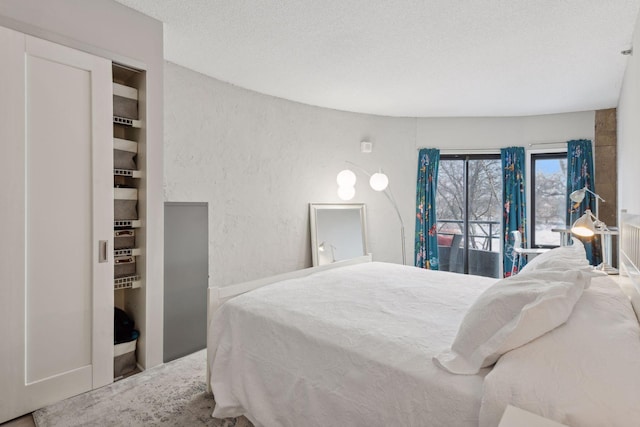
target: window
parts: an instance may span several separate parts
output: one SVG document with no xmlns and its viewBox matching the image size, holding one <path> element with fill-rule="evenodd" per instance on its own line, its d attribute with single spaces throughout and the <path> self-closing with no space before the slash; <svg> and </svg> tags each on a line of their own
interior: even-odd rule
<svg viewBox="0 0 640 427">
<path fill-rule="evenodd" d="M 500 233 L 502 216 L 501 205 L 502 186 L 501 161 L 499 155 L 465 155 L 459 156 L 443 155 L 440 160 L 436 200 L 439 255 L 441 270 L 495 277 L 499 277 Z"/>
<path fill-rule="evenodd" d="M 531 199 L 532 203 L 531 210 L 531 234 L 530 239 L 531 247 L 557 247 L 560 242 L 560 234 L 550 231 L 554 228 L 564 228 L 566 223 L 566 196 L 567 162 L 566 153 L 543 153 L 531 155 Z"/>
</svg>

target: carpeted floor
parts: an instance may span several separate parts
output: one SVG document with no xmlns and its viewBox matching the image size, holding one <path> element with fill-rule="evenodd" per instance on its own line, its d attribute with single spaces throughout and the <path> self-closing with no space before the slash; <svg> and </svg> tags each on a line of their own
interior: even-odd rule
<svg viewBox="0 0 640 427">
<path fill-rule="evenodd" d="M 211 418 L 211 414 L 215 405 L 212 395 L 206 392 L 205 376 L 206 368 L 206 351 L 202 350 L 193 354 L 132 376 L 105 387 L 73 397 L 32 413 L 37 427 L 112 426 L 180 426 L 251 427 L 251 423 L 244 417 L 223 420 Z"/>
</svg>

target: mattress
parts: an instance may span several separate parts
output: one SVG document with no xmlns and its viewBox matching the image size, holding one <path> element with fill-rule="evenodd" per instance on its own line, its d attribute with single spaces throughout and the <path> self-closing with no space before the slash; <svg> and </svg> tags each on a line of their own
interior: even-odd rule
<svg viewBox="0 0 640 427">
<path fill-rule="evenodd" d="M 433 365 L 432 357 L 449 346 L 466 311 L 482 291 L 497 279 L 428 270 L 386 263 L 366 263 L 317 273 L 303 278 L 279 282 L 236 297 L 223 304 L 213 317 L 209 335 L 211 384 L 216 404 L 213 417 L 221 418 L 245 415 L 257 426 L 325 426 L 330 425 L 361 426 L 477 426 L 484 378 L 489 369 L 484 369 L 477 375 L 451 375 Z"/>
</svg>

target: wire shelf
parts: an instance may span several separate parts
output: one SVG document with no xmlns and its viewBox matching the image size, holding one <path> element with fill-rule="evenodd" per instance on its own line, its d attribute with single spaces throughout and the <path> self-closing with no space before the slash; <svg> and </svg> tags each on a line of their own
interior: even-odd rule
<svg viewBox="0 0 640 427">
<path fill-rule="evenodd" d="M 117 169 L 114 169 L 114 176 L 122 176 L 136 178 L 141 178 L 142 176 L 142 172 L 138 170 Z"/>
<path fill-rule="evenodd" d="M 114 290 L 125 289 L 133 289 L 141 287 L 141 277 L 138 275 L 134 275 L 132 276 L 128 276 L 120 278 L 114 279 Z"/>
<path fill-rule="evenodd" d="M 115 221 L 114 222 L 114 228 L 139 228 L 143 225 L 141 220 L 117 220 Z"/>
<path fill-rule="evenodd" d="M 141 121 L 139 120 L 135 120 L 123 117 L 115 116 L 113 116 L 113 123 L 128 126 L 135 128 L 141 128 Z"/>
<path fill-rule="evenodd" d="M 114 250 L 114 257 L 133 256 L 140 256 L 142 251 L 138 248 L 128 248 L 126 249 L 120 249 Z"/>
</svg>

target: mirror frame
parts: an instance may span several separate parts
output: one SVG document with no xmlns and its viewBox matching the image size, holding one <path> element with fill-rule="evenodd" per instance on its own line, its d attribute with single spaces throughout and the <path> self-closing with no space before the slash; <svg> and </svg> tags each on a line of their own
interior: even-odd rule
<svg viewBox="0 0 640 427">
<path fill-rule="evenodd" d="M 319 259 L 318 254 L 317 217 L 317 212 L 320 210 L 334 210 L 349 209 L 358 210 L 360 214 L 361 230 L 363 253 L 362 255 L 368 255 L 366 216 L 366 207 L 364 203 L 341 203 L 337 204 L 327 203 L 309 203 L 309 210 L 311 241 L 312 263 L 313 266 L 318 266 Z"/>
</svg>

